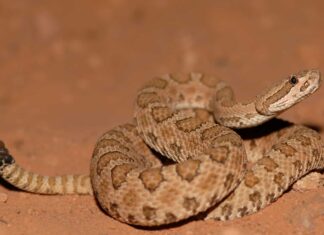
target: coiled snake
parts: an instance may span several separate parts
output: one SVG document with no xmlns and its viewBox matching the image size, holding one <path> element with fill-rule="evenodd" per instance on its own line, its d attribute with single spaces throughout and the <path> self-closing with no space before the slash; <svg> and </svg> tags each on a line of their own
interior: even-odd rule
<svg viewBox="0 0 324 235">
<path fill-rule="evenodd" d="M 17 164 L 1 141 L 0 148 L 0 173 L 3 179 L 22 190 L 42 194 L 94 194 L 101 207 L 112 217 L 123 222 L 136 225 L 151 226 L 173 223 L 204 212 L 205 219 L 227 220 L 243 216 L 257 211 L 274 201 L 291 185 L 302 176 L 315 169 L 324 168 L 323 144 L 319 134 L 313 130 L 299 125 L 291 125 L 245 141 L 231 128 L 250 128 L 264 123 L 316 91 L 321 81 L 319 70 L 308 70 L 291 75 L 264 92 L 248 103 L 236 102 L 232 89 L 223 82 L 212 76 L 195 73 L 184 75 L 169 74 L 155 78 L 145 85 L 139 92 L 136 100 L 135 121 L 114 128 L 99 138 L 93 153 L 90 168 L 90 175 L 42 176 L 25 170 Z"/>
</svg>

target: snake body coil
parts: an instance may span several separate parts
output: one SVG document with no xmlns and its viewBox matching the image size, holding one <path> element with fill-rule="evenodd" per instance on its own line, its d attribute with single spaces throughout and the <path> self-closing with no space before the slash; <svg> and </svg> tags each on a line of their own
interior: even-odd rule
<svg viewBox="0 0 324 235">
<path fill-rule="evenodd" d="M 318 133 L 304 126 L 292 125 L 256 138 L 243 141 L 239 135 L 230 128 L 246 128 L 259 125 L 269 120 L 316 91 L 320 84 L 320 73 L 316 70 L 306 70 L 290 76 L 264 92 L 248 103 L 240 103 L 235 100 L 233 91 L 228 85 L 212 76 L 195 73 L 184 75 L 171 74 L 158 77 L 152 80 L 139 91 L 136 101 L 135 122 L 118 126 L 104 134 L 97 142 L 91 162 L 90 175 L 44 176 L 29 172 L 20 167 L 8 152 L 4 145 L 0 144 L 0 174 L 6 181 L 23 190 L 35 193 L 48 194 L 94 194 L 104 211 L 119 221 L 135 225 L 152 226 L 173 223 L 205 211 L 207 219 L 227 220 L 243 216 L 257 211 L 274 201 L 291 185 L 302 176 L 315 169 L 324 168 L 323 144 Z M 155 151 L 170 159 L 172 163 L 164 164 Z M 247 168 L 248 161 L 252 166 Z"/>
</svg>

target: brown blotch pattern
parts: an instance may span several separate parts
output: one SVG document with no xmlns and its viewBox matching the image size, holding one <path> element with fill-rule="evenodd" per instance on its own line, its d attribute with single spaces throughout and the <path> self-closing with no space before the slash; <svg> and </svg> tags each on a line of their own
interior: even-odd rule
<svg viewBox="0 0 324 235">
<path fill-rule="evenodd" d="M 293 166 L 294 165 L 297 172 L 300 172 L 302 170 L 303 166 L 300 160 L 297 160 L 293 162 Z"/>
<path fill-rule="evenodd" d="M 265 170 L 266 169 L 269 172 L 271 172 L 275 170 L 279 166 L 274 160 L 267 156 L 262 158 L 256 163 L 259 165 L 263 165 Z"/>
<path fill-rule="evenodd" d="M 114 160 L 125 159 L 129 160 L 129 157 L 126 155 L 122 153 L 117 151 L 112 151 L 114 152 L 109 152 L 105 154 L 100 157 L 97 163 L 97 174 L 100 175 L 101 175 L 102 170 L 107 167 L 110 163 L 110 161 Z"/>
<path fill-rule="evenodd" d="M 240 117 L 221 117 L 216 119 L 221 123 L 238 123 L 242 120 L 241 119 Z"/>
<path fill-rule="evenodd" d="M 312 168 L 313 162 L 310 160 L 308 160 L 306 164 L 306 171 L 307 171 Z"/>
<path fill-rule="evenodd" d="M 100 149 L 103 149 L 107 147 L 112 147 L 120 149 L 122 151 L 129 151 L 129 150 L 126 146 L 122 144 L 118 141 L 114 139 L 105 139 L 107 138 L 100 140 L 97 144 L 93 153 L 94 156 L 98 154 Z M 128 144 L 130 141 L 129 139 L 125 137 L 125 140 Z M 123 137 L 124 139 L 124 136 Z"/>
<path fill-rule="evenodd" d="M 170 140 L 174 138 L 175 133 L 174 128 L 169 128 L 171 127 L 167 125 L 163 125 L 163 128 L 161 128 L 159 134 L 158 132 L 157 136 L 159 139 L 160 144 L 161 142 L 160 146 L 164 148 L 168 147 L 164 144 L 163 143 L 164 138 L 166 140 Z M 163 154 L 162 151 L 161 154 Z"/>
<path fill-rule="evenodd" d="M 274 202 L 275 201 L 275 197 L 274 193 L 270 193 L 266 196 L 266 200 L 270 202 Z"/>
<path fill-rule="evenodd" d="M 203 74 L 201 79 L 200 79 L 202 83 L 203 84 L 208 87 L 213 88 L 215 88 L 219 82 L 219 81 L 216 77 L 209 75 Z"/>
<path fill-rule="evenodd" d="M 176 82 L 181 84 L 189 82 L 191 79 L 191 78 L 190 74 L 173 73 L 169 75 L 172 80 Z"/>
<path fill-rule="evenodd" d="M 148 88 L 152 87 L 160 89 L 162 89 L 166 88 L 167 84 L 168 84 L 166 80 L 158 77 L 156 77 L 146 83 L 143 88 Z"/>
<path fill-rule="evenodd" d="M 278 151 L 279 151 L 287 157 L 292 157 L 297 151 L 296 149 L 286 143 L 280 143 L 282 144 L 275 145 L 273 148 Z"/>
<path fill-rule="evenodd" d="M 229 190 L 233 184 L 234 180 L 235 179 L 233 174 L 232 173 L 228 173 L 225 179 L 224 186 L 225 190 Z"/>
<path fill-rule="evenodd" d="M 193 211 L 191 212 L 196 213 L 197 207 L 198 209 L 199 204 L 196 199 L 192 197 L 193 198 L 185 197 L 183 203 L 183 207 L 188 211 Z"/>
<path fill-rule="evenodd" d="M 260 180 L 260 179 L 254 175 L 255 174 L 251 171 L 248 171 L 245 176 L 244 181 L 244 183 L 247 187 L 252 188 L 261 181 Z"/>
<path fill-rule="evenodd" d="M 238 211 L 241 217 L 242 217 L 249 214 L 248 209 L 245 205 L 244 207 L 238 209 Z"/>
<path fill-rule="evenodd" d="M 285 180 L 284 175 L 285 177 L 284 173 L 280 172 L 275 175 L 274 176 L 274 181 L 281 189 L 284 188 L 285 184 Z"/>
<path fill-rule="evenodd" d="M 229 217 L 232 213 L 233 207 L 229 204 L 225 204 L 221 209 L 221 213 L 227 220 Z"/>
<path fill-rule="evenodd" d="M 214 126 L 210 128 L 206 129 L 202 132 L 201 137 L 202 141 L 213 139 L 218 136 L 225 131 L 226 131 L 226 128 L 218 125 L 216 126 Z"/>
<path fill-rule="evenodd" d="M 122 183 L 126 182 L 126 178 L 128 173 L 134 168 L 134 165 L 130 164 L 121 164 L 123 165 L 118 165 L 114 167 L 111 171 L 112 184 L 115 190 L 117 190 L 122 184 Z"/>
<path fill-rule="evenodd" d="M 137 96 L 137 102 L 138 106 L 142 108 L 146 108 L 150 103 L 161 102 L 161 100 L 159 96 L 154 92 L 149 92 L 145 93 L 142 93 Z"/>
<path fill-rule="evenodd" d="M 181 187 L 176 187 L 179 185 L 173 186 L 175 185 L 165 184 L 165 187 L 161 188 L 161 192 L 160 190 L 158 195 L 157 193 L 156 195 L 158 199 L 162 204 L 169 205 L 170 203 L 171 202 L 175 200 L 175 198 L 178 198 L 181 193 Z"/>
<path fill-rule="evenodd" d="M 170 118 L 174 115 L 173 114 L 172 110 L 168 107 L 155 107 L 153 108 L 152 109 L 152 116 L 155 121 L 158 122 L 158 123 Z"/>
<path fill-rule="evenodd" d="M 312 152 L 313 157 L 317 160 L 318 158 L 319 160 L 320 154 L 320 153 L 318 149 L 313 149 Z"/>
<path fill-rule="evenodd" d="M 113 137 L 116 137 L 117 139 L 121 139 L 127 142 L 131 141 L 130 140 L 122 131 L 116 130 L 111 130 L 109 131 L 105 134 Z M 100 140 L 99 144 L 101 142 Z M 107 139 L 106 137 L 105 139 Z"/>
<path fill-rule="evenodd" d="M 178 99 L 180 102 L 185 100 L 185 96 L 183 94 L 179 94 Z"/>
<path fill-rule="evenodd" d="M 255 206 L 259 207 L 261 203 L 261 196 L 260 192 L 256 191 L 254 192 L 253 193 L 249 195 L 249 199 L 252 203 L 254 207 Z"/>
<path fill-rule="evenodd" d="M 139 223 L 138 222 L 135 218 L 134 215 L 130 214 L 127 216 L 128 223 L 135 224 Z"/>
<path fill-rule="evenodd" d="M 199 185 L 199 189 L 200 188 L 202 192 L 205 192 L 210 190 L 215 187 L 217 187 L 217 183 L 219 182 L 219 178 L 217 172 L 211 172 L 207 175 L 206 180 L 202 181 Z"/>
<path fill-rule="evenodd" d="M 294 138 L 300 142 L 301 142 L 301 145 L 306 147 L 310 145 L 311 143 L 311 139 L 308 137 L 302 135 L 298 135 Z"/>
<path fill-rule="evenodd" d="M 164 180 L 163 176 L 161 172 L 161 168 L 151 168 L 153 169 L 148 169 L 142 172 L 139 177 L 141 180 L 145 188 L 151 192 L 155 191 L 160 185 Z"/>
<path fill-rule="evenodd" d="M 143 209 L 143 213 L 146 219 L 149 220 L 155 219 L 156 215 L 156 209 L 152 207 L 148 206 L 144 206 Z"/>
<path fill-rule="evenodd" d="M 227 133 L 216 138 L 212 141 L 212 144 L 215 146 L 219 146 L 219 144 L 224 143 L 226 144 L 230 142 L 233 146 L 241 148 L 239 147 L 241 147 L 243 143 L 241 137 L 237 134 L 233 132 L 229 133 Z"/>
<path fill-rule="evenodd" d="M 232 106 L 234 102 L 233 99 L 234 96 L 233 91 L 231 88 L 226 86 L 221 89 L 220 89 L 216 92 L 215 97 L 216 102 L 222 101 L 222 103 L 221 104 L 226 107 L 228 107 Z"/>
<path fill-rule="evenodd" d="M 182 179 L 187 181 L 190 182 L 198 175 L 199 165 L 200 167 L 200 161 L 198 160 L 188 160 L 186 161 L 181 163 L 176 166 L 176 169 L 177 173 Z"/>
<path fill-rule="evenodd" d="M 166 213 L 165 216 L 165 220 L 164 220 L 166 224 L 172 223 L 177 221 L 177 217 L 172 213 Z"/>
<path fill-rule="evenodd" d="M 210 157 L 212 160 L 217 162 L 221 164 L 225 164 L 225 163 L 228 158 L 228 154 L 229 156 L 230 151 L 228 147 L 229 146 L 220 146 L 216 148 L 210 148 L 206 149 L 205 153 L 210 156 Z"/>
<path fill-rule="evenodd" d="M 210 112 L 209 112 L 205 109 L 203 109 L 197 108 L 193 110 L 195 113 L 196 117 L 200 119 L 200 120 L 204 122 L 213 121 L 213 118 Z"/>
<path fill-rule="evenodd" d="M 130 190 L 126 193 L 125 194 L 123 198 L 123 202 L 125 206 L 130 207 L 130 208 L 135 206 L 138 205 L 140 199 L 137 194 L 134 190 Z"/>
<path fill-rule="evenodd" d="M 204 122 L 198 118 L 194 117 L 190 117 L 192 118 L 188 118 L 181 120 L 177 121 L 176 124 L 177 128 L 182 131 L 187 133 L 192 132 L 198 129 Z"/>
<path fill-rule="evenodd" d="M 109 211 L 108 211 L 111 216 L 117 219 L 120 218 L 120 215 L 118 211 L 118 204 L 114 203 L 110 203 L 110 206 Z"/>
</svg>

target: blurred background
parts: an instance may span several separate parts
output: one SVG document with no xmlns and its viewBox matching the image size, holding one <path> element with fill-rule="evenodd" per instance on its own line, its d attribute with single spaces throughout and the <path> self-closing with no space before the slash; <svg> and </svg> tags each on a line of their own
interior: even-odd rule
<svg viewBox="0 0 324 235">
<path fill-rule="evenodd" d="M 246 100 L 256 95 L 274 82 L 293 73 L 306 68 L 317 68 L 324 70 L 324 19 L 323 15 L 324 5 L 323 1 L 263 0 L 229 0 L 225 1 L 205 0 L 163 0 L 157 1 L 97 0 L 43 1 L 39 0 L 9 1 L 0 0 L 0 137 L 7 141 L 21 164 L 42 173 L 87 172 L 92 149 L 98 136 L 112 127 L 130 120 L 133 115 L 133 106 L 137 90 L 144 82 L 157 75 L 172 72 L 189 72 L 194 71 L 217 75 L 232 85 L 239 99 Z M 321 90 L 304 102 L 282 115 L 292 121 L 324 127 L 324 90 Z M 28 195 L 29 205 L 37 206 L 40 200 L 44 200 L 44 209 L 48 201 L 39 198 L 35 201 Z M 103 216 L 103 221 L 111 220 Z M 76 155 L 78 164 L 73 160 Z"/>
<path fill-rule="evenodd" d="M 198 71 L 218 75 L 233 86 L 239 98 L 245 99 L 251 98 L 278 79 L 305 68 L 322 68 L 324 61 L 323 47 L 324 33 L 324 19 L 322 15 L 324 4 L 320 1 L 269 1 L 261 0 L 239 1 L 190 0 L 182 1 L 130 1 L 122 0 L 100 1 L 54 1 L 27 0 L 23 1 L 0 1 L 0 77 L 1 81 L 0 94 L 0 112 L 6 105 L 15 104 L 10 114 L 20 115 L 19 110 L 28 108 L 30 112 L 35 111 L 39 121 L 50 118 L 44 111 L 55 110 L 58 120 L 64 111 L 64 119 L 69 127 L 72 119 L 87 125 L 93 125 L 93 119 L 90 123 L 86 120 L 95 114 L 97 122 L 114 125 L 121 121 L 127 121 L 133 110 L 133 103 L 138 87 L 153 76 L 171 72 L 185 72 Z M 32 118 L 29 113 L 24 112 L 24 119 Z"/>
</svg>

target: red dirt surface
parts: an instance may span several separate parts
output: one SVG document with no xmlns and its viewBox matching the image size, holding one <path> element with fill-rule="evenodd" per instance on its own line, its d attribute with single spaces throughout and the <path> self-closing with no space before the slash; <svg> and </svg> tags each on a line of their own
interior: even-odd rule
<svg viewBox="0 0 324 235">
<path fill-rule="evenodd" d="M 88 172 L 91 153 L 97 138 L 105 131 L 131 119 L 136 92 L 142 84 L 153 76 L 169 72 L 200 71 L 211 74 L 216 74 L 234 87 L 240 100 L 252 97 L 277 80 L 293 72 L 306 68 L 324 69 L 324 20 L 323 15 L 324 5 L 323 1 L 267 1 L 263 0 L 237 1 L 188 0 L 184 1 L 134 1 L 118 0 L 102 1 L 96 0 L 56 1 L 25 0 L 21 1 L 0 1 L 0 135 L 18 162 L 29 170 L 49 175 Z M 302 192 L 290 191 L 274 203 L 256 214 L 229 222 L 209 221 L 193 221 L 169 228 L 150 230 L 139 229 L 116 221 L 102 212 L 91 196 L 42 196 L 22 192 L 0 185 L 0 234 L 151 234 L 214 234 L 229 235 L 252 234 L 324 234 L 324 188 Z M 324 87 L 318 92 L 281 116 L 285 119 L 324 128 Z"/>
</svg>

